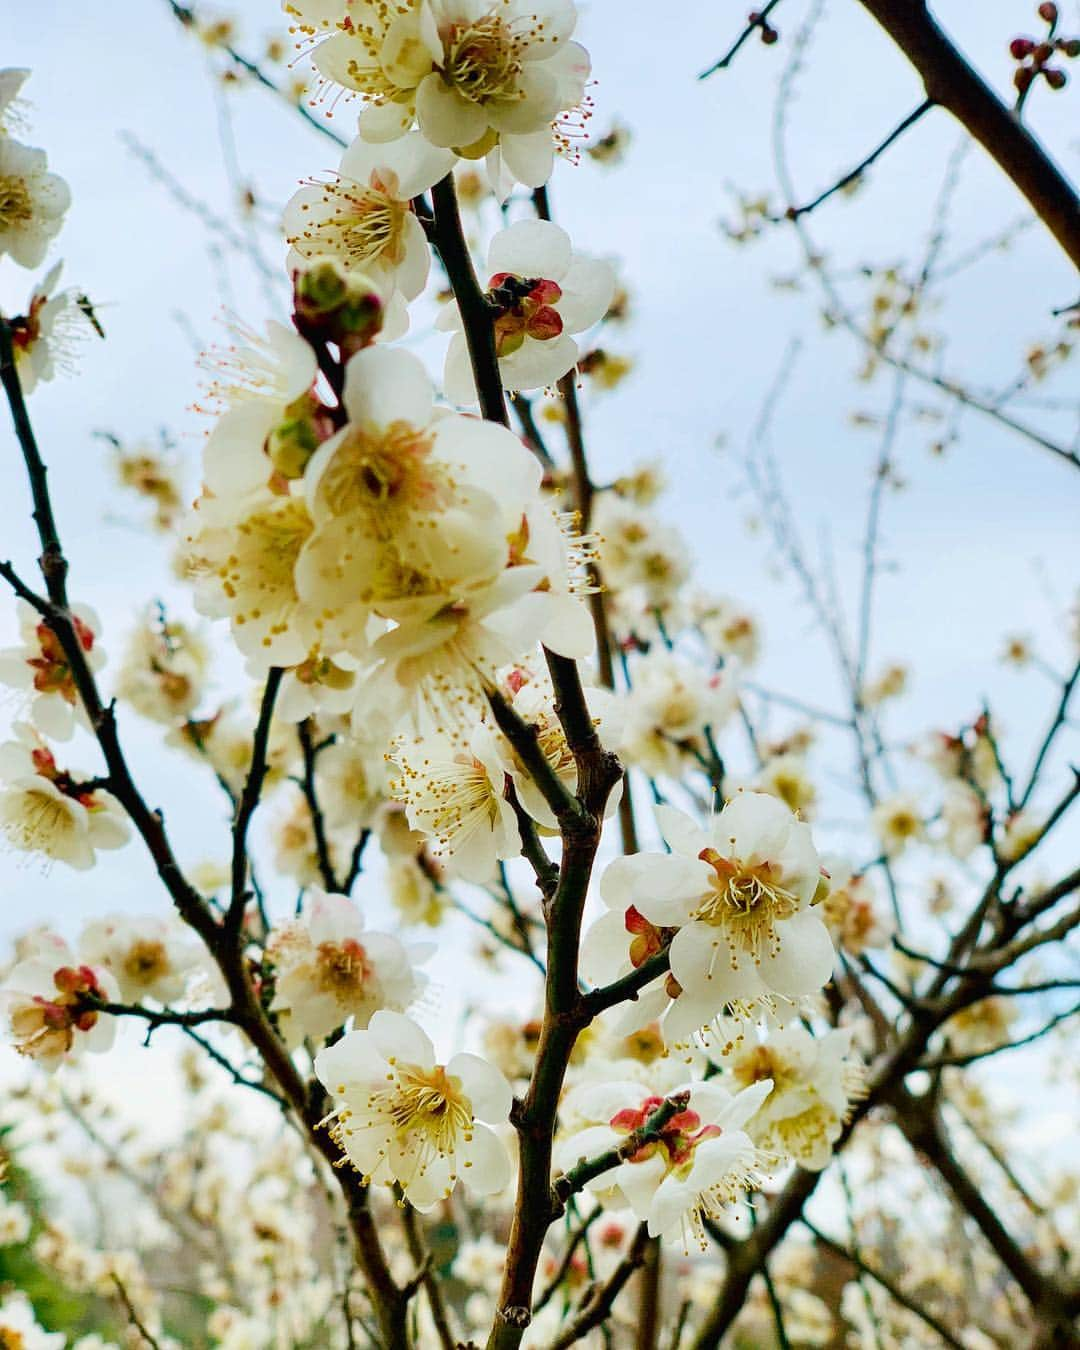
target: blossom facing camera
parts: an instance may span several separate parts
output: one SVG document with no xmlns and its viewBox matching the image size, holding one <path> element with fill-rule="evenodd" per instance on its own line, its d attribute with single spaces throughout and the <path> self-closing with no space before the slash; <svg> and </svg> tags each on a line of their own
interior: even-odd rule
<svg viewBox="0 0 1080 1350">
<path fill-rule="evenodd" d="M 507 1122 L 512 1100 L 510 1085 L 499 1071 L 478 1056 L 461 1052 L 444 1065 L 437 1062 L 431 1041 L 417 1024 L 401 1014 L 383 1010 L 373 1014 L 367 1030 L 351 1032 L 316 1056 L 316 1074 L 336 1101 L 334 1135 L 367 1184 L 400 1182 L 407 1201 L 421 1211 L 429 1211 L 461 1181 L 474 1195 L 493 1195 L 503 1190 L 510 1178 L 510 1158 L 492 1126 Z"/>
</svg>

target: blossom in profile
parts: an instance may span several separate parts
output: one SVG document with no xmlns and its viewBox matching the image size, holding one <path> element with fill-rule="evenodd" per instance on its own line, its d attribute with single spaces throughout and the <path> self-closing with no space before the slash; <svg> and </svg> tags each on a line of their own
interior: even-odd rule
<svg viewBox="0 0 1080 1350">
<path fill-rule="evenodd" d="M 319 1053 L 315 1064 L 316 1074 L 336 1101 L 334 1134 L 349 1159 L 369 1184 L 400 1182 L 406 1200 L 421 1211 L 429 1211 L 461 1181 L 475 1196 L 493 1195 L 503 1190 L 510 1178 L 510 1157 L 492 1126 L 507 1122 L 512 1100 L 511 1088 L 501 1073 L 479 1056 L 461 1052 L 444 1065 L 437 1062 L 431 1040 L 415 1022 L 400 1014 L 384 1010 L 374 1013 L 366 1030 L 353 1031 Z"/>
<path fill-rule="evenodd" d="M 462 745 L 443 735 L 433 734 L 418 738 L 398 738 L 391 747 L 392 762 L 399 772 L 390 780 L 390 794 L 405 805 L 408 822 L 412 828 L 434 840 L 434 854 L 455 875 L 481 884 L 492 880 L 498 861 L 520 856 L 521 846 L 515 814 L 505 795 L 507 748 L 497 730 L 480 722 Z"/>
<path fill-rule="evenodd" d="M 21 599 L 17 603 L 20 646 L 0 651 L 0 682 L 30 693 L 29 718 L 33 725 L 45 735 L 58 740 L 70 740 L 77 723 L 86 723 L 72 667 L 57 634 L 34 608 Z M 105 664 L 105 656 L 99 641 L 101 623 L 95 612 L 86 605 L 74 605 L 70 610 L 73 629 L 87 668 L 94 673 Z"/>
<path fill-rule="evenodd" d="M 833 1029 L 815 1037 L 800 1023 L 772 1032 L 766 1041 L 740 1046 L 727 1061 L 736 1083 L 744 1088 L 767 1080 L 772 1087 L 749 1126 L 750 1134 L 762 1150 L 778 1159 L 793 1159 L 809 1170 L 821 1171 L 832 1158 L 833 1148 L 849 1115 L 852 1101 L 864 1093 L 862 1065 L 852 1055 L 852 1032 L 850 1028 Z"/>
<path fill-rule="evenodd" d="M 419 992 L 423 981 L 413 969 L 409 953 L 397 939 L 387 934 L 365 930 L 359 908 L 349 897 L 309 888 L 302 918 L 272 931 L 267 946 L 267 957 L 274 970 L 274 996 L 270 1007 L 288 1044 L 294 1045 L 309 1037 L 319 1041 L 352 1017 L 354 1028 L 363 1029 L 380 1008 L 402 1012 Z"/>
<path fill-rule="evenodd" d="M 494 235 L 487 256 L 488 287 L 487 298 L 492 317 L 502 386 L 510 391 L 542 388 L 551 385 L 574 368 L 580 353 L 573 335 L 583 332 L 603 318 L 615 291 L 616 277 L 609 263 L 574 253 L 568 234 L 549 221 L 522 220 Z M 455 330 L 446 358 L 444 386 L 448 399 L 464 405 L 478 401 L 458 306 L 450 305 L 440 314 L 438 326 Z"/>
<path fill-rule="evenodd" d="M 345 151 L 336 174 L 323 181 L 313 180 L 301 186 L 284 208 L 283 225 L 286 240 L 300 259 L 333 257 L 348 270 L 360 270 L 387 293 L 397 287 L 406 301 L 420 295 L 427 281 L 431 255 L 426 236 L 410 202 L 451 171 L 454 153 L 433 146 L 416 131 L 390 143 L 373 145 L 359 138 Z"/>
</svg>

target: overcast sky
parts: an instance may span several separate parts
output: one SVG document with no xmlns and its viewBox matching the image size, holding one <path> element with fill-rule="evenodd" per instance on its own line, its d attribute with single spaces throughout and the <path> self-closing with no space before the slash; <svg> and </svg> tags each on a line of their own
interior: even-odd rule
<svg viewBox="0 0 1080 1350">
<path fill-rule="evenodd" d="M 770 138 L 776 82 L 810 4 L 788 0 L 775 13 L 782 40 L 770 49 L 751 39 L 728 72 L 695 79 L 737 33 L 746 4 L 712 0 L 665 5 L 596 0 L 582 5 L 581 37 L 593 55 L 597 130 L 621 119 L 633 129 L 632 149 L 619 169 L 560 164 L 551 186 L 554 211 L 580 249 L 617 258 L 634 295 L 635 325 L 610 339 L 638 362 L 619 394 L 587 398 L 587 434 L 598 481 L 642 459 L 661 458 L 672 485 L 661 509 L 694 548 L 702 585 L 737 596 L 764 619 L 767 643 L 761 681 L 836 707 L 835 677 L 791 581 L 778 579 L 768 540 L 743 528 L 754 509 L 738 462 L 789 341 L 802 351 L 772 418 L 772 441 L 800 527 L 813 550 L 827 536 L 847 602 L 853 595 L 878 432 L 852 425 L 852 413 L 884 414 L 892 381 L 854 382 L 862 356 L 846 334 L 824 329 L 811 281 L 794 290 L 775 284 L 801 271 L 794 231 L 784 228 L 748 248 L 731 244 L 719 224 L 734 213 L 730 187 L 776 194 Z M 98 300 L 109 340 L 86 347 L 76 375 L 35 392 L 31 406 L 50 474 L 76 596 L 103 615 L 106 647 L 116 652 L 140 602 L 175 593 L 164 558 L 134 524 L 139 511 L 116 491 L 97 429 L 135 440 L 168 428 L 193 466 L 205 423 L 187 410 L 200 388 L 194 349 L 219 337 L 223 303 L 256 323 L 268 314 L 266 290 L 243 264 L 223 271 L 207 231 L 138 161 L 125 138 L 136 137 L 192 196 L 229 215 L 219 103 L 200 45 L 179 31 L 164 0 L 122 0 L 90 8 L 40 0 L 5 28 L 5 61 L 31 67 L 32 137 L 72 186 L 74 202 L 53 256 L 65 258 L 65 278 Z M 943 459 L 928 452 L 938 426 L 905 419 L 894 454 L 907 489 L 887 496 L 883 532 L 885 558 L 872 668 L 900 659 L 914 666 L 913 689 L 889 730 L 898 740 L 972 716 L 985 696 L 1002 712 L 1011 748 L 1024 758 L 1049 705 L 1050 685 L 1001 667 L 996 658 L 1004 631 L 1028 631 L 1054 665 L 1068 661 L 1061 623 L 1077 584 L 1077 473 L 974 412 Z M 804 201 L 834 181 L 920 101 L 921 87 L 903 59 L 852 0 L 831 0 L 789 116 L 793 177 Z M 1029 345 L 1057 334 L 1049 311 L 1076 298 L 1074 273 L 1052 239 L 1038 226 L 978 267 L 959 273 L 928 325 L 942 340 L 941 369 L 989 389 L 1009 383 Z M 856 197 L 832 200 L 810 219 L 811 232 L 842 271 L 918 257 L 958 130 L 944 112 L 933 112 L 890 151 Z M 49 914 L 72 936 L 83 914 L 160 904 L 150 869 L 134 845 L 85 875 L 0 854 L 1 936 Z M 335 148 L 269 95 L 252 90 L 229 100 L 238 163 L 273 213 L 303 176 L 335 166 Z M 123 718 L 137 777 L 163 806 L 183 861 L 223 856 L 227 838 L 219 802 L 184 760 L 161 755 L 150 729 Z M 948 263 L 1024 214 L 1024 202 L 978 149 L 965 158 L 941 256 Z M 941 0 L 934 9 L 998 88 L 1010 80 L 1009 38 L 1032 28 L 1030 0 Z M 26 490 L 9 428 L 0 425 L 0 522 L 5 552 L 29 571 L 35 553 Z M 1080 99 L 1072 85 L 1061 95 L 1037 88 L 1028 115 L 1068 173 L 1077 173 Z M 280 24 L 274 3 L 244 0 L 238 45 L 255 53 Z M 1016 413 L 1066 442 L 1076 433 L 1071 414 L 1028 404 Z M 29 288 L 27 274 L 0 261 L 0 303 L 15 308 Z M 1039 396 L 1063 398 L 1076 387 L 1074 372 L 1040 387 Z M 421 342 L 437 371 L 444 339 Z M 333 124 L 348 135 L 351 109 L 340 105 Z M 0 636 L 12 633 L 11 613 L 0 607 Z M 913 391 L 913 403 L 940 406 L 940 401 Z"/>
</svg>

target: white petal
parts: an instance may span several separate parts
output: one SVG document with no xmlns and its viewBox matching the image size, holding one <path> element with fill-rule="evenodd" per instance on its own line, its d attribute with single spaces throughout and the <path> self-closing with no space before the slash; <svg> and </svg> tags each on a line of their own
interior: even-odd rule
<svg viewBox="0 0 1080 1350">
<path fill-rule="evenodd" d="M 480 1195 L 494 1195 L 505 1189 L 511 1178 L 511 1164 L 505 1146 L 495 1133 L 482 1124 L 475 1124 L 471 1141 L 463 1143 L 457 1151 L 461 1163 L 460 1178 L 473 1194 Z"/>
<path fill-rule="evenodd" d="M 615 292 L 616 276 L 613 268 L 603 260 L 575 258 L 560 284 L 564 294 L 556 307 L 563 320 L 565 333 L 578 333 L 598 322 L 608 310 Z"/>
<path fill-rule="evenodd" d="M 776 925 L 779 950 L 761 955 L 760 976 L 771 989 L 791 997 L 814 993 L 821 989 L 831 978 L 835 962 L 835 954 L 831 938 L 817 910 L 807 909 Z"/>
<path fill-rule="evenodd" d="M 490 1123 L 501 1123 L 508 1118 L 512 1102 L 511 1087 L 502 1073 L 494 1066 L 479 1056 L 467 1053 L 460 1053 L 452 1058 L 446 1066 L 447 1075 L 460 1077 L 465 1094 L 470 1100 L 475 1118 Z"/>
<path fill-rule="evenodd" d="M 480 106 L 464 98 L 434 72 L 425 77 L 418 86 L 416 96 L 417 121 L 423 135 L 434 145 L 440 147 L 468 147 L 484 136 L 488 123 L 487 116 Z"/>
<path fill-rule="evenodd" d="M 387 1060 L 391 1058 L 426 1069 L 433 1068 L 435 1063 L 434 1049 L 429 1037 L 413 1020 L 401 1014 L 387 1010 L 380 1010 L 373 1015 L 366 1034 L 370 1035 L 374 1044 Z"/>
<path fill-rule="evenodd" d="M 421 361 L 411 353 L 398 349 L 377 345 L 358 352 L 347 364 L 343 397 L 350 419 L 363 425 L 384 427 L 398 420 L 423 428 L 430 421 L 433 409 L 433 387 Z"/>
<path fill-rule="evenodd" d="M 488 267 L 491 274 L 506 272 L 524 277 L 541 278 L 559 282 L 571 265 L 572 249 L 569 235 L 554 223 L 538 220 L 523 220 L 494 235 L 488 253 Z"/>
</svg>

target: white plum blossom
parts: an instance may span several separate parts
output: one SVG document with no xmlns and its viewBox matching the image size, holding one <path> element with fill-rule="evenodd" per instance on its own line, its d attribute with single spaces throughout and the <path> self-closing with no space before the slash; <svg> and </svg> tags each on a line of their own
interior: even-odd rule
<svg viewBox="0 0 1080 1350">
<path fill-rule="evenodd" d="M 820 879 L 820 864 L 808 829 L 780 801 L 762 793 L 740 793 L 703 827 L 670 806 L 658 807 L 657 817 L 671 853 L 641 853 L 614 860 L 601 876 L 601 895 L 611 912 L 599 920 L 589 944 L 593 969 L 630 969 L 639 966 L 669 940 L 670 978 L 658 984 L 654 998 L 642 1001 L 641 1014 L 654 1017 L 674 998 L 663 1022 L 667 1040 L 681 1042 L 725 1012 L 741 1014 L 796 1001 L 821 989 L 831 976 L 834 960 L 832 941 L 817 909 L 811 907 Z M 635 946 L 626 942 L 626 933 L 633 933 Z"/>
<path fill-rule="evenodd" d="M 262 335 L 233 323 L 229 346 L 207 352 L 203 361 L 212 378 L 207 399 L 225 406 L 203 447 L 202 466 L 206 493 L 230 499 L 266 486 L 276 467 L 268 451 L 272 432 L 286 423 L 293 443 L 298 437 L 297 425 L 310 436 L 312 453 L 318 442 L 318 429 L 310 426 L 313 412 L 311 392 L 317 372 L 317 358 L 309 343 L 290 328 L 269 320 Z"/>
<path fill-rule="evenodd" d="M 527 390 L 550 386 L 576 366 L 580 350 L 572 335 L 585 331 L 604 317 L 615 291 L 615 273 L 609 263 L 574 253 L 569 235 L 550 221 L 528 220 L 517 222 L 493 236 L 487 255 L 488 292 L 501 380 L 506 390 Z M 439 327 L 456 329 L 447 353 L 443 384 L 448 398 L 459 404 L 475 404 L 477 397 L 460 311 L 452 304 L 439 315 Z"/>
<path fill-rule="evenodd" d="M 257 668 L 298 664 L 307 657 L 315 634 L 314 617 L 302 602 L 296 586 L 295 567 L 314 527 L 303 498 L 274 492 L 264 487 L 238 500 L 204 497 L 193 512 L 188 526 L 186 567 L 195 585 L 194 600 L 200 612 L 210 617 L 229 617 L 236 644 Z"/>
<path fill-rule="evenodd" d="M 46 151 L 25 146 L 8 133 L 0 121 L 0 259 L 7 253 L 17 265 L 30 269 L 40 265 L 52 240 L 59 231 L 71 199 L 69 188 L 62 178 L 48 171 Z M 9 69 L 0 73 L 3 78 L 3 102 L 0 106 L 0 119 L 4 116 L 29 72 Z"/>
<path fill-rule="evenodd" d="M 143 717 L 166 726 L 174 726 L 189 718 L 202 698 L 211 655 L 200 632 L 191 625 L 166 617 L 162 611 L 148 610 L 130 635 L 116 678 L 116 695 L 128 703 Z"/>
<path fill-rule="evenodd" d="M 365 930 L 360 910 L 348 896 L 327 893 L 314 886 L 307 893 L 303 917 L 271 932 L 266 955 L 276 971 L 271 1009 L 288 1044 L 294 1045 L 308 1037 L 320 1041 L 351 1017 L 355 1028 L 363 1029 L 377 1010 L 403 1011 L 420 991 L 422 980 L 413 969 L 409 952 L 397 939 L 387 934 Z"/>
<path fill-rule="evenodd" d="M 190 977 L 201 960 L 201 953 L 185 927 L 175 920 L 152 915 L 113 914 L 90 922 L 84 927 L 79 944 L 80 955 L 89 965 L 107 970 L 116 981 L 123 1001 L 135 1003 L 149 997 L 165 1004 L 173 1003 L 184 995 Z"/>
<path fill-rule="evenodd" d="M 434 855 L 455 875 L 480 884 L 492 880 L 498 860 L 520 856 L 521 846 L 515 814 L 505 795 L 507 748 L 500 734 L 487 724 L 479 722 L 463 745 L 444 735 L 431 734 L 419 739 L 400 737 L 392 744 L 391 755 L 399 774 L 390 780 L 390 794 L 405 805 L 409 826 L 435 840 Z"/>
<path fill-rule="evenodd" d="M 922 840 L 925 834 L 923 812 L 916 797 L 912 794 L 902 793 L 880 801 L 871 812 L 871 825 L 877 835 L 886 858 L 896 858 L 912 844 Z"/>
<path fill-rule="evenodd" d="M 21 852 L 39 853 L 52 860 L 61 861 L 80 871 L 94 866 L 95 850 L 119 848 L 129 839 L 129 829 L 122 807 L 110 793 L 86 779 L 59 768 L 50 750 L 28 727 L 17 728 L 22 739 L 0 744 L 0 830 L 10 845 Z"/>
<path fill-rule="evenodd" d="M 572 796 L 577 793 L 578 779 L 576 762 L 555 709 L 555 695 L 549 675 L 539 662 L 523 661 L 500 675 L 499 688 L 514 710 L 535 729 L 537 746 L 553 771 Z M 518 798 L 530 816 L 546 829 L 555 830 L 558 822 L 536 783 L 510 746 L 504 742 L 507 771 L 512 778 Z M 622 736 L 622 703 L 609 691 L 585 685 L 583 691 L 602 745 L 611 752 L 619 749 Z M 611 815 L 617 808 L 622 787 L 621 783 L 609 795 L 604 814 Z"/>
<path fill-rule="evenodd" d="M 623 702 L 624 722 L 622 749 L 626 759 L 652 776 L 676 776 L 686 768 L 689 756 L 708 757 L 707 733 L 717 735 L 738 705 L 738 671 L 732 666 L 713 671 L 705 670 L 657 643 L 630 664 L 630 690 Z"/>
<path fill-rule="evenodd" d="M 832 1029 L 815 1038 L 803 1025 L 797 1024 L 771 1032 L 767 1041 L 738 1048 L 727 1061 L 736 1083 L 744 1089 L 767 1080 L 772 1088 L 747 1127 L 754 1141 L 768 1154 L 783 1159 L 792 1158 L 808 1170 L 822 1170 L 832 1158 L 833 1148 L 847 1119 L 852 1098 L 862 1095 L 862 1067 L 851 1055 L 853 1033 L 850 1028 Z"/>
<path fill-rule="evenodd" d="M 40 381 L 50 381 L 58 371 L 66 372 L 71 368 L 74 351 L 93 326 L 88 310 L 89 302 L 73 289 L 56 290 L 63 264 L 58 262 L 32 290 L 24 313 L 9 321 L 16 368 L 23 393 L 29 395 Z"/>
<path fill-rule="evenodd" d="M 688 1248 L 690 1234 L 705 1249 L 704 1218 L 715 1219 L 753 1186 L 759 1153 L 747 1131 L 749 1121 L 767 1097 L 772 1084 L 757 1082 L 734 1095 L 714 1079 L 667 1091 L 668 1098 L 685 1095 L 686 1103 L 659 1128 L 659 1138 L 638 1148 L 610 1171 L 600 1174 L 591 1185 L 609 1204 L 630 1206 L 639 1221 L 647 1222 L 650 1235 L 681 1238 Z M 557 1146 L 557 1157 L 562 1168 L 621 1146 L 663 1106 L 666 1097 L 642 1088 L 639 1083 L 615 1081 L 589 1085 L 571 1094 L 571 1105 L 579 1127 Z"/>
<path fill-rule="evenodd" d="M 70 740 L 77 723 L 87 724 L 72 669 L 59 638 L 38 612 L 24 600 L 18 600 L 17 607 L 21 646 L 0 651 L 0 683 L 31 692 L 29 715 L 32 724 L 45 735 L 58 740 Z M 87 667 L 94 673 L 105 664 L 105 655 L 98 640 L 101 624 L 95 612 L 85 605 L 73 605 L 70 611 L 74 632 Z"/>
<path fill-rule="evenodd" d="M 400 1182 L 406 1200 L 422 1211 L 429 1211 L 461 1181 L 475 1196 L 494 1195 L 504 1189 L 511 1175 L 507 1150 L 491 1126 L 507 1122 L 512 1099 L 511 1088 L 501 1073 L 477 1055 L 458 1053 L 444 1065 L 437 1062 L 431 1040 L 415 1022 L 397 1013 L 383 1010 L 373 1014 L 367 1030 L 353 1031 L 317 1055 L 316 1074 L 336 1101 L 335 1136 L 351 1162 L 370 1184 Z"/>
<path fill-rule="evenodd" d="M 299 188 L 284 209 L 283 226 L 286 239 L 299 258 L 333 257 L 349 270 L 360 270 L 386 293 L 398 288 L 406 301 L 421 294 L 427 281 L 431 254 L 424 232 L 410 202 L 450 172 L 455 157 L 452 152 L 432 146 L 416 131 L 388 144 L 372 145 L 359 138 L 344 152 L 337 174 L 324 181 L 310 181 Z"/>
<path fill-rule="evenodd" d="M 508 178 L 536 188 L 547 181 L 552 169 L 556 119 L 581 104 L 590 67 L 587 52 L 570 39 L 577 20 L 572 0 L 430 0 L 396 7 L 373 0 L 284 0 L 284 10 L 296 20 L 297 31 L 317 42 L 311 58 L 325 80 L 361 94 L 368 105 L 360 116 L 360 135 L 372 142 L 393 141 L 417 123 L 427 141 L 471 158 L 489 155 L 489 173 L 505 196 Z"/>
<path fill-rule="evenodd" d="M 7 1295 L 0 1304 L 0 1346 L 10 1347 L 14 1350 L 62 1350 L 66 1343 L 65 1332 L 47 1332 L 38 1323 L 33 1306 L 25 1294 L 17 1291 Z"/>
<path fill-rule="evenodd" d="M 116 1017 L 90 1009 L 87 1001 L 114 1002 L 119 998 L 118 986 L 108 971 L 80 963 L 61 939 L 48 934 L 48 940 L 37 944 L 9 971 L 0 986 L 0 1016 L 8 1038 L 19 1053 L 36 1061 L 49 1073 L 86 1051 L 97 1053 L 110 1049 L 115 1035 Z"/>
</svg>

